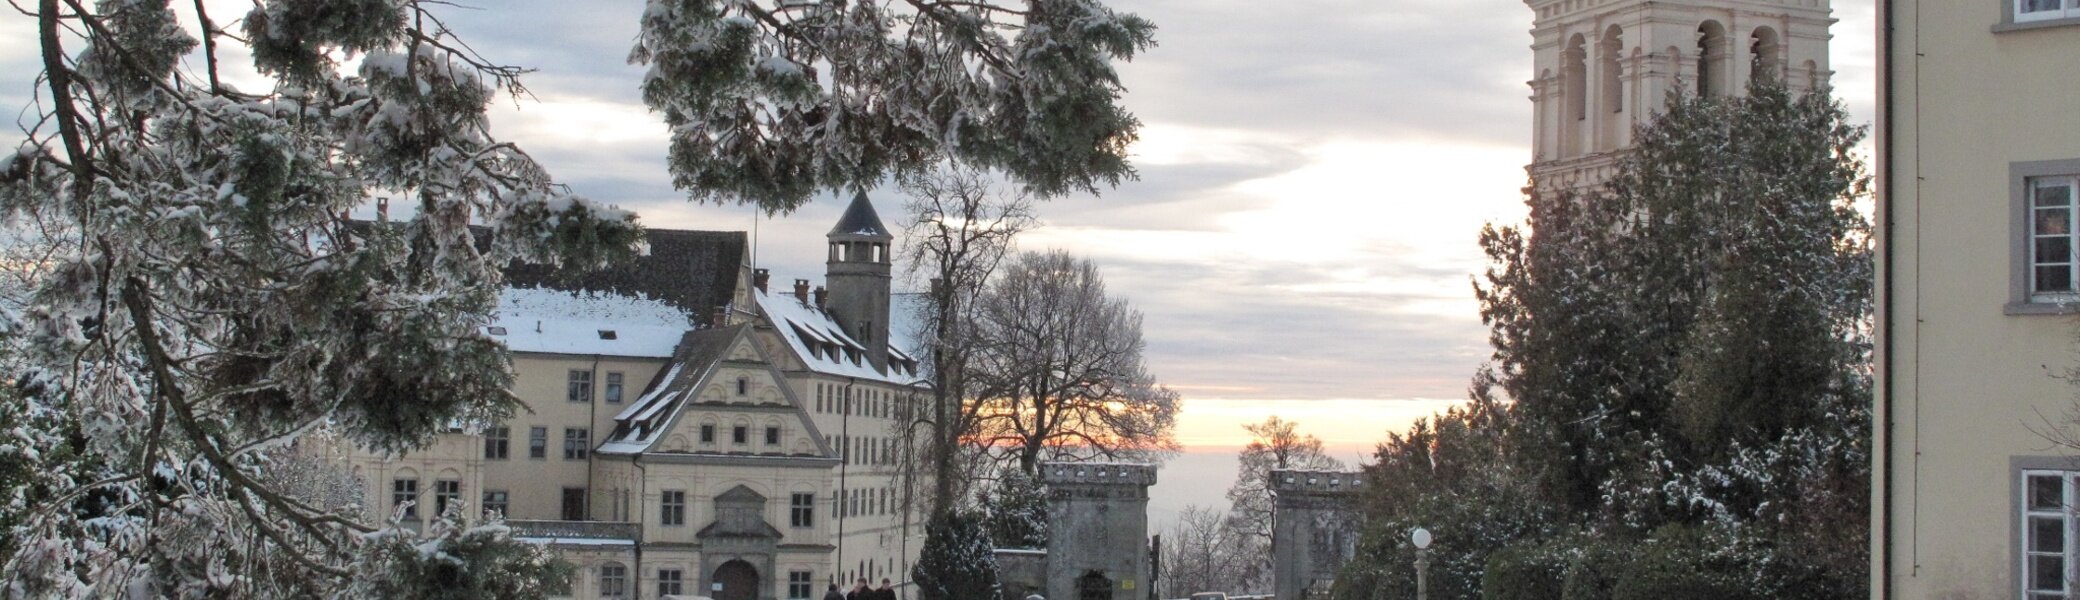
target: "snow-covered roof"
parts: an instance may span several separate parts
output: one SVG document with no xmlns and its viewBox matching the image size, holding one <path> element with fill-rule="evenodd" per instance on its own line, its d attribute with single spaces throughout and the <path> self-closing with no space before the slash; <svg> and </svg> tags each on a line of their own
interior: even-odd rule
<svg viewBox="0 0 2080 600">
<path fill-rule="evenodd" d="M 490 337 L 503 343 L 513 352 L 549 353 L 663 358 L 671 356 L 680 339 L 693 325 L 686 312 L 671 304 L 656 299 L 601 292 L 570 292 L 550 289 L 508 288 L 500 292 L 500 304 L 486 330 Z"/>
<path fill-rule="evenodd" d="M 541 265 L 515 264 L 503 270 L 508 286 L 524 288 L 546 288 L 576 291 L 606 292 L 660 300 L 706 320 L 716 308 L 733 303 L 746 268 L 747 238 L 745 232 L 694 231 L 650 228 L 645 230 L 648 252 L 625 263 L 594 269 L 557 269 Z"/>
<path fill-rule="evenodd" d="M 684 332 L 672 357 L 671 365 L 663 376 L 657 379 L 635 400 L 615 416 L 616 428 L 596 451 L 606 454 L 623 454 L 643 452 L 656 442 L 668 426 L 678 407 L 695 394 L 716 363 L 727 354 L 732 343 L 739 338 L 746 327 L 739 326 Z"/>
<path fill-rule="evenodd" d="M 917 362 L 904 348 L 914 348 L 909 331 L 897 328 L 890 329 L 890 365 L 887 373 L 877 371 L 864 355 L 865 346 L 845 333 L 842 327 L 824 310 L 811 306 L 790 294 L 772 294 L 762 290 L 753 290 L 761 312 L 795 355 L 813 371 L 824 374 L 906 385 L 918 384 L 922 379 Z"/>
</svg>

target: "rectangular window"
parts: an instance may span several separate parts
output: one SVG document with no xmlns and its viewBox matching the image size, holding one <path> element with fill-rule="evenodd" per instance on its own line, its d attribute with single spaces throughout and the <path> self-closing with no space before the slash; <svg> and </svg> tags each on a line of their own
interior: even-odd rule
<svg viewBox="0 0 2080 600">
<path fill-rule="evenodd" d="M 741 425 L 733 426 L 732 437 L 733 444 L 743 445 L 748 443 L 748 426 Z"/>
<path fill-rule="evenodd" d="M 606 375 L 606 381 L 604 393 L 606 402 L 611 403 L 618 403 L 622 402 L 623 396 L 623 374 L 619 372 L 608 372 Z"/>
<path fill-rule="evenodd" d="M 808 571 L 790 571 L 788 576 L 787 599 L 792 600 L 805 600 L 810 599 L 813 592 L 813 586 L 812 573 Z"/>
<path fill-rule="evenodd" d="M 486 490 L 482 496 L 482 505 L 484 514 L 504 516 L 508 511 L 509 503 L 509 495 L 507 491 L 501 490 Z"/>
<path fill-rule="evenodd" d="M 546 459 L 547 427 L 530 427 L 529 450 L 529 458 L 534 459 Z"/>
<path fill-rule="evenodd" d="M 712 424 L 702 424 L 700 427 L 700 442 L 704 444 L 711 444 L 715 442 L 716 426 Z"/>
<path fill-rule="evenodd" d="M 408 519 L 417 518 L 418 514 L 416 503 L 416 499 L 418 491 L 418 480 L 401 478 L 393 480 L 393 500 L 392 507 L 394 511 L 399 507 L 403 507 L 402 517 Z"/>
<path fill-rule="evenodd" d="M 2015 4 L 2015 21 L 2035 21 L 2068 18 L 2080 18 L 2080 0 L 2012 0 Z"/>
<path fill-rule="evenodd" d="M 2073 508 L 2075 472 L 2029 470 L 2022 472 L 2022 522 L 2021 541 L 2022 579 L 2025 598 L 2032 600 L 2066 599 L 2074 578 L 2075 554 L 2072 536 L 2076 522 Z"/>
<path fill-rule="evenodd" d="M 2039 302 L 2069 299 L 2075 292 L 2076 263 L 2075 252 L 2076 189 L 2080 189 L 2073 177 L 2039 177 L 2028 180 L 2028 195 L 2030 202 L 2030 275 L 2032 299 Z"/>
<path fill-rule="evenodd" d="M 680 595 L 684 593 L 683 582 L 684 578 L 683 571 L 678 569 L 659 569 L 657 575 L 657 583 L 658 595 L 661 597 L 665 596 Z"/>
<path fill-rule="evenodd" d="M 781 436 L 781 428 L 774 426 L 769 426 L 765 428 L 765 444 L 770 446 L 780 444 Z"/>
<path fill-rule="evenodd" d="M 592 402 L 592 374 L 590 370 L 568 370 L 567 389 L 567 400 L 571 402 Z"/>
<path fill-rule="evenodd" d="M 435 491 L 435 515 L 445 515 L 451 506 L 459 506 L 461 495 L 461 482 L 457 480 L 437 480 Z"/>
<path fill-rule="evenodd" d="M 618 563 L 606 563 L 600 567 L 600 593 L 602 597 L 616 598 L 625 597 L 627 589 L 627 578 L 626 567 Z"/>
<path fill-rule="evenodd" d="M 814 519 L 815 495 L 811 493 L 795 493 L 791 495 L 790 508 L 790 525 L 795 528 L 806 528 L 814 526 Z"/>
<path fill-rule="evenodd" d="M 681 490 L 665 490 L 661 492 L 660 509 L 660 524 L 666 526 L 684 526 L 686 518 L 686 511 L 685 492 Z"/>
<path fill-rule="evenodd" d="M 586 520 L 586 488 L 578 487 L 564 487 L 562 491 L 562 520 L 571 521 L 579 521 Z"/>
<path fill-rule="evenodd" d="M 510 438 L 510 427 L 495 427 L 486 429 L 484 436 L 484 458 L 490 460 L 503 460 L 508 458 Z"/>
<path fill-rule="evenodd" d="M 589 428 L 566 428 L 564 439 L 564 458 L 568 460 L 583 460 L 589 458 Z"/>
</svg>

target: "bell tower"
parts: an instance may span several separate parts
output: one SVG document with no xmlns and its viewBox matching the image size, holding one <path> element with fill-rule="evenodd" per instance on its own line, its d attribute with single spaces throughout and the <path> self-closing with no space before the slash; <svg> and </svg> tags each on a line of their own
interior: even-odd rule
<svg viewBox="0 0 2080 600">
<path fill-rule="evenodd" d="M 864 354 L 876 370 L 885 370 L 888 356 L 891 278 L 890 242 L 894 239 L 885 227 L 865 193 L 860 191 L 854 198 L 836 225 L 827 235 L 829 246 L 826 277 L 829 293 L 824 309 L 842 326 L 847 334 L 866 347 Z"/>
<path fill-rule="evenodd" d="M 1619 151 L 1631 146 L 1634 127 L 1649 122 L 1653 114 L 1666 106 L 1666 95 L 1678 85 L 1697 95 L 1741 94 L 1751 80 L 1773 75 L 1798 92 L 1822 88 L 1829 79 L 1828 52 L 1831 0 L 1524 0 L 1535 14 L 1533 31 L 1534 77 L 1530 82 L 1535 118 L 1533 162 L 1528 167 L 1534 187 L 1541 190 L 1590 188 L 1613 176 Z"/>
</svg>

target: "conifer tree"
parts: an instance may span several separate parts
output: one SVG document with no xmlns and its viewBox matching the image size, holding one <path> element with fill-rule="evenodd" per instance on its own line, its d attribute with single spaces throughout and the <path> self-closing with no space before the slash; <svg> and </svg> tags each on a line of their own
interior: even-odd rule
<svg viewBox="0 0 2080 600">
<path fill-rule="evenodd" d="M 927 525 L 927 536 L 911 575 L 921 600 L 958 600 L 998 598 L 1000 589 L 994 551 L 982 519 L 973 514 L 957 513 Z"/>
</svg>

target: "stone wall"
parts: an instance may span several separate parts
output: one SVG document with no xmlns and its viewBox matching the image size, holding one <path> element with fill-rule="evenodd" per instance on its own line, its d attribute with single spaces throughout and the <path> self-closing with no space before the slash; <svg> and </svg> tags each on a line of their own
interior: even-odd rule
<svg viewBox="0 0 2080 600">
<path fill-rule="evenodd" d="M 1273 586 L 1276 600 L 1301 600 L 1313 598 L 1328 589 L 1339 569 L 1354 555 L 1357 536 L 1362 524 L 1362 515 L 1353 504 L 1362 481 L 1357 473 L 1343 472 L 1275 470 L 1271 474 L 1275 503 L 1273 530 Z"/>
<path fill-rule="evenodd" d="M 1142 600 L 1149 597 L 1148 527 L 1147 520 L 1148 487 L 1156 483 L 1156 467 L 1146 464 L 1084 463 L 1043 463 L 1040 476 L 1050 495 L 1049 542 L 1045 572 L 1045 596 L 1050 600 Z"/>
</svg>

